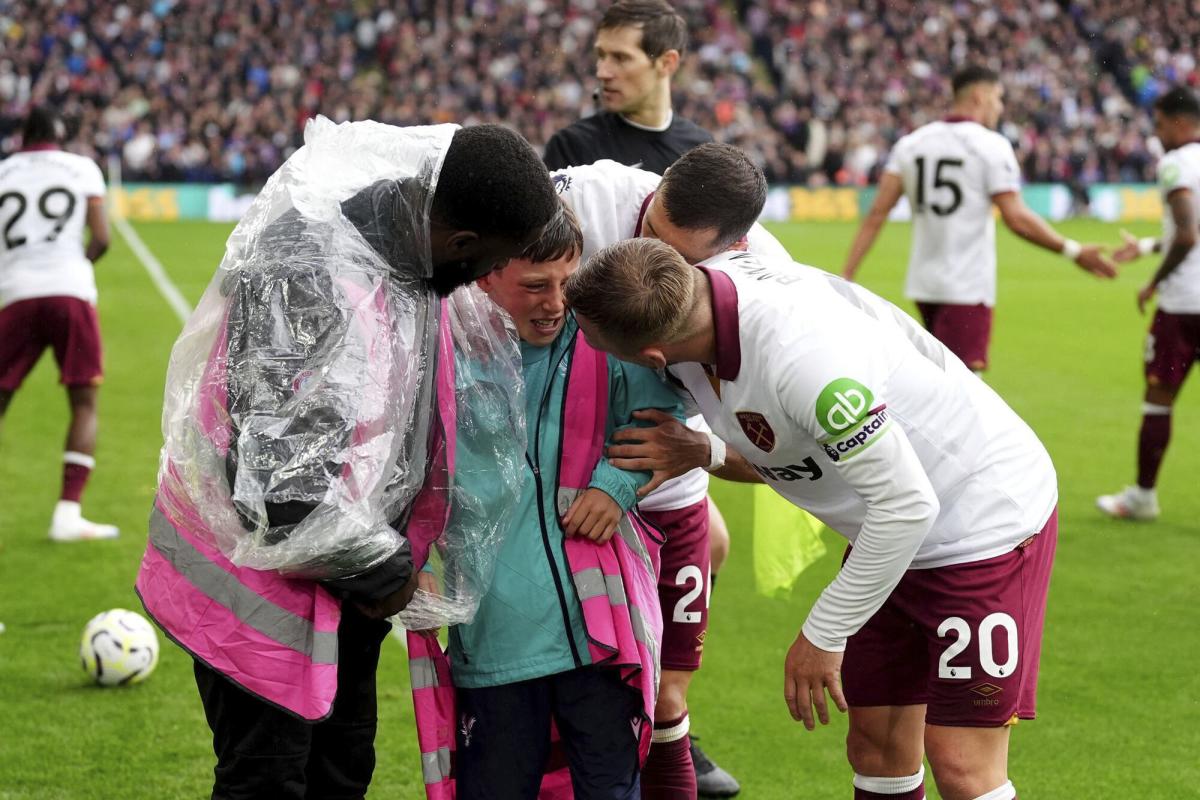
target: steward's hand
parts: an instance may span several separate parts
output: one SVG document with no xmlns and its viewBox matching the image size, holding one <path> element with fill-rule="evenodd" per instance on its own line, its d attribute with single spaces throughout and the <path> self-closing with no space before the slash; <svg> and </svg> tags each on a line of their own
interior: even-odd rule
<svg viewBox="0 0 1200 800">
<path fill-rule="evenodd" d="M 366 616 L 376 619 L 385 619 L 403 610 L 410 602 L 418 586 L 420 572 L 415 570 L 403 587 L 389 595 L 375 602 L 357 602 L 356 604 L 361 612 Z"/>
<path fill-rule="evenodd" d="M 441 597 L 440 585 L 437 577 L 433 572 L 422 570 L 418 572 L 418 590 L 427 594 L 437 597 Z M 421 635 L 431 637 L 436 639 L 440 629 L 439 627 L 433 627 L 416 630 L 414 632 Z"/>
</svg>

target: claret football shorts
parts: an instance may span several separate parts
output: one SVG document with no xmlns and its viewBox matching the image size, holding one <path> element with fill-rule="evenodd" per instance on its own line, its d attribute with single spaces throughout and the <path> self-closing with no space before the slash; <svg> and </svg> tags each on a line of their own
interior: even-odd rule
<svg viewBox="0 0 1200 800">
<path fill-rule="evenodd" d="M 100 332 L 96 308 L 86 300 L 65 296 L 50 296 L 17 301 L 0 309 L 0 390 L 12 392 L 18 388 L 47 348 L 52 349 L 60 370 L 60 382 L 69 387 L 99 385 L 103 376 Z"/>
<path fill-rule="evenodd" d="M 850 706 L 895 706 L 927 704 L 926 723 L 960 727 L 998 727 L 1035 716 L 1036 687 L 1047 594 L 1057 538 L 1057 514 L 1055 510 L 1041 531 L 1008 553 L 981 561 L 937 568 L 908 570 L 884 605 L 847 643 L 842 670 L 843 691 Z"/>
<path fill-rule="evenodd" d="M 658 587 L 663 619 L 663 636 L 661 663 L 663 669 L 682 671 L 699 670 L 708 621 L 708 607 L 710 591 L 710 565 L 708 500 L 706 499 L 680 509 L 639 512 L 644 519 L 659 529 L 666 539 L 661 551 L 661 570 Z"/>
<path fill-rule="evenodd" d="M 994 309 L 983 304 L 968 305 L 922 302 L 916 303 L 926 329 L 964 362 L 972 371 L 983 371 L 988 365 L 989 349 Z"/>
<path fill-rule="evenodd" d="M 1200 314 L 1176 314 L 1159 310 L 1155 315 L 1146 341 L 1145 362 L 1145 373 L 1148 386 L 1160 386 L 1174 390 L 1181 386 L 1193 363 L 1200 358 Z"/>
</svg>

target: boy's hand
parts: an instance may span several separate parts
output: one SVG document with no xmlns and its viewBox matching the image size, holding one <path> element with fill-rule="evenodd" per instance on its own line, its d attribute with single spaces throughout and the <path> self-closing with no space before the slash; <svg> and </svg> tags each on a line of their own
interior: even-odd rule
<svg viewBox="0 0 1200 800">
<path fill-rule="evenodd" d="M 563 516 L 562 525 L 567 536 L 582 536 L 600 544 L 607 542 L 615 533 L 623 512 L 618 504 L 605 492 L 596 488 L 589 488 L 580 495 Z"/>
</svg>

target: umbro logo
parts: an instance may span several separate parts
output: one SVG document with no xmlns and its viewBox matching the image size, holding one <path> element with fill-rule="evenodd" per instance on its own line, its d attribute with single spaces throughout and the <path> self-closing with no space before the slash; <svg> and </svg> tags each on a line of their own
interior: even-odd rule
<svg viewBox="0 0 1200 800">
<path fill-rule="evenodd" d="M 1004 691 L 1002 688 L 986 682 L 970 688 L 970 691 L 977 695 L 972 704 L 976 707 L 993 707 L 998 706 L 1000 702 L 997 696 Z"/>
</svg>

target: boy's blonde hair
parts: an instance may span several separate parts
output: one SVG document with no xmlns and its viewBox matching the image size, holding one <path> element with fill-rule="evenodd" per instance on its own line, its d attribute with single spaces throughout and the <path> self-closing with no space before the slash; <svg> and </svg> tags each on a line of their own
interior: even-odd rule
<svg viewBox="0 0 1200 800">
<path fill-rule="evenodd" d="M 565 291 L 567 302 L 575 311 L 594 323 L 611 339 L 635 350 L 654 344 L 667 344 L 682 338 L 695 301 L 695 270 L 671 247 L 655 239 L 641 238 L 622 241 L 605 248 L 592 256 L 566 283 Z"/>
</svg>

